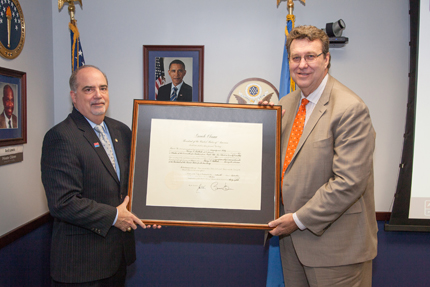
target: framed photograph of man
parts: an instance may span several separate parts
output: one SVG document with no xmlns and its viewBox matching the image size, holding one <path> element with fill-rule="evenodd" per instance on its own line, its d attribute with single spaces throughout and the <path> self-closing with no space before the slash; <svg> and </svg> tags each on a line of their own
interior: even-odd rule
<svg viewBox="0 0 430 287">
<path fill-rule="evenodd" d="M 166 101 L 195 102 L 203 102 L 203 77 L 204 55 L 204 46 L 143 45 L 144 87 L 143 99 Z"/>
<path fill-rule="evenodd" d="M 26 73 L 24 72 L 18 71 L 0 67 L 0 90 L 1 94 L 0 109 L 0 146 L 5 146 L 22 144 L 27 142 L 27 124 L 26 117 L 27 119 L 26 106 Z"/>
</svg>

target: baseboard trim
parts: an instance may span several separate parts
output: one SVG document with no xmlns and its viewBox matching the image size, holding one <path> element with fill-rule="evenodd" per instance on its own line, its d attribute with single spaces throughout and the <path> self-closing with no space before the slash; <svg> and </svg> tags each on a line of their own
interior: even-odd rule
<svg viewBox="0 0 430 287">
<path fill-rule="evenodd" d="M 22 237 L 36 229 L 44 224 L 49 222 L 53 219 L 48 211 L 47 213 L 11 231 L 0 237 L 0 249 L 6 246 Z M 376 221 L 389 221 L 392 212 L 376 212 Z"/>
<path fill-rule="evenodd" d="M 376 212 L 376 220 L 379 221 L 388 221 L 390 220 L 391 212 Z"/>
<path fill-rule="evenodd" d="M 35 219 L 27 223 L 20 226 L 0 237 L 0 249 L 1 249 L 6 246 L 22 237 L 43 225 L 43 224 L 47 223 L 53 219 L 48 211 L 47 213 L 42 215 Z"/>
</svg>

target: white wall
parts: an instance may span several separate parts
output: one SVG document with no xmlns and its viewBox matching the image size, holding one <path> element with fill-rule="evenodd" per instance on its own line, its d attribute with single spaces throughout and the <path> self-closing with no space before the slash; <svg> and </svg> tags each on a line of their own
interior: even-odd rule
<svg viewBox="0 0 430 287">
<path fill-rule="evenodd" d="M 143 96 L 143 45 L 205 45 L 204 100 L 208 102 L 226 102 L 229 91 L 238 82 L 249 77 L 262 77 L 278 87 L 284 39 L 284 30 L 287 12 L 285 1 L 277 9 L 275 1 L 241 0 L 198 1 L 192 0 L 128 1 L 120 4 L 113 0 L 84 1 L 82 11 L 79 7 L 76 11 L 86 62 L 100 66 L 107 74 L 110 80 L 110 93 L 111 97 L 110 116 L 120 119 L 130 126 L 132 119 L 132 100 Z M 310 24 L 323 28 L 326 23 L 343 19 L 347 27 L 343 34 L 351 39 L 345 47 L 331 49 L 332 57 L 331 74 L 355 91 L 368 104 L 377 134 L 377 146 L 375 156 L 376 211 L 389 211 L 395 190 L 401 153 L 406 111 L 409 57 L 409 1 L 368 0 L 358 1 L 326 0 L 322 1 L 307 1 L 306 5 L 295 2 L 296 25 Z M 67 95 L 67 78 L 70 72 L 69 58 L 67 54 L 69 42 L 67 30 L 67 11 L 58 12 L 53 2 L 54 39 L 55 103 L 55 122 L 60 122 L 71 109 L 70 101 L 63 100 Z"/>
<path fill-rule="evenodd" d="M 24 144 L 24 158 L 23 162 L 0 166 L 0 236 L 44 214 L 48 211 L 44 190 L 41 182 L 40 161 L 42 142 L 44 134 L 52 125 L 54 121 L 53 109 L 54 105 L 53 86 L 53 59 L 52 54 L 53 48 L 51 6 L 50 0 L 37 1 L 31 0 L 19 0 L 23 12 L 26 25 L 26 37 L 24 47 L 20 55 L 16 59 L 11 60 L 0 57 L 0 66 L 11 69 L 27 72 L 27 144 Z"/>
<path fill-rule="evenodd" d="M 356 1 L 327 0 L 323 1 L 307 1 L 305 7 L 299 4 L 295 4 L 296 24 L 311 24 L 323 28 L 325 23 L 343 19 L 347 25 L 343 35 L 349 38 L 349 42 L 344 48 L 331 49 L 332 61 L 331 74 L 358 94 L 368 105 L 377 135 L 375 157 L 375 189 L 376 211 L 391 211 L 391 206 L 397 183 L 398 171 L 403 143 L 403 136 L 406 117 L 406 108 L 408 91 L 409 53 L 409 1 L 394 1 L 386 0 L 374 1 L 370 0 Z"/>
<path fill-rule="evenodd" d="M 108 75 L 111 101 L 108 115 L 122 121 L 131 127 L 133 99 L 141 99 L 143 95 L 143 45 L 205 45 L 204 80 L 204 101 L 209 102 L 226 102 L 228 94 L 234 85 L 245 78 L 260 76 L 279 88 L 279 81 L 287 11 L 285 1 L 277 9 L 275 0 L 221 0 L 215 1 L 179 0 L 135 0 L 127 1 L 105 0 L 83 0 L 83 8 L 76 6 L 76 15 L 86 62 L 100 67 Z M 331 49 L 332 59 L 331 74 L 355 91 L 368 104 L 377 134 L 377 146 L 375 156 L 376 211 L 389 211 L 396 186 L 402 147 L 406 110 L 409 58 L 409 1 L 373 0 L 352 1 L 336 0 L 308 0 L 306 6 L 295 0 L 296 25 L 310 24 L 324 29 L 326 23 L 343 19 L 347 27 L 343 35 L 349 38 L 349 44 L 342 48 Z M 44 133 L 51 127 L 64 119 L 71 110 L 68 82 L 71 69 L 70 60 L 70 38 L 68 28 L 69 17 L 66 6 L 59 13 L 57 1 L 41 0 L 20 0 L 27 26 L 27 36 L 24 50 L 16 60 L 0 59 L 0 66 L 28 72 L 28 144 L 24 145 L 24 162 L 0 167 L 0 179 L 2 183 L 0 198 L 1 213 L 10 216 L 10 220 L 0 220 L 0 235 L 47 212 L 46 201 L 40 179 L 40 152 Z"/>
</svg>

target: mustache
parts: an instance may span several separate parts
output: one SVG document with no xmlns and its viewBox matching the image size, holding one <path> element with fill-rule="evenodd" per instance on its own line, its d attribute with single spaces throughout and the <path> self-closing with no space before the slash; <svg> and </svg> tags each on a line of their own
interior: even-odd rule
<svg viewBox="0 0 430 287">
<path fill-rule="evenodd" d="M 105 101 L 103 100 L 99 101 L 101 100 L 96 100 L 98 101 L 93 101 L 92 100 L 91 105 L 100 104 L 105 104 Z"/>
</svg>

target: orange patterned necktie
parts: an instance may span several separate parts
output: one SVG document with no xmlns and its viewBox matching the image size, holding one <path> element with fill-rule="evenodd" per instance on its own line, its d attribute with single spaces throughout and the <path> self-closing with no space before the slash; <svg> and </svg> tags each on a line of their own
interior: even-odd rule
<svg viewBox="0 0 430 287">
<path fill-rule="evenodd" d="M 306 117 L 306 106 L 308 103 L 310 101 L 305 98 L 301 100 L 301 104 L 296 115 L 290 135 L 288 143 L 285 157 L 283 167 L 281 186 L 281 199 L 282 197 L 282 190 L 284 175 L 291 161 L 296 149 L 303 131 Z"/>
</svg>

